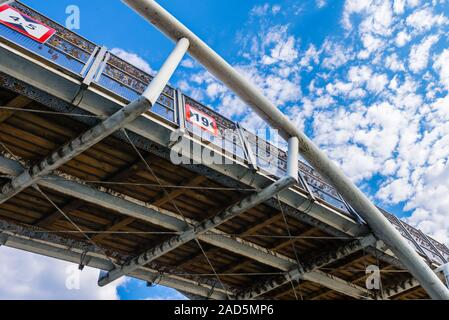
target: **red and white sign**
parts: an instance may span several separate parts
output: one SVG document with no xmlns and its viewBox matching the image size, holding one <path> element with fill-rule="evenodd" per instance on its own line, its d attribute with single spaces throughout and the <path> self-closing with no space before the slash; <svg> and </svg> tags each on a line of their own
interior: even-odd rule
<svg viewBox="0 0 449 320">
<path fill-rule="evenodd" d="M 23 34 L 28 37 L 33 39 L 41 43 L 45 43 L 56 31 L 40 22 L 35 20 L 28 16 L 7 5 L 2 5 L 0 8 L 0 23 L 1 23 Z"/>
<path fill-rule="evenodd" d="M 216 121 L 214 118 L 200 111 L 188 104 L 186 104 L 186 119 L 190 122 L 213 134 L 214 135 L 218 135 L 218 129 Z"/>
</svg>

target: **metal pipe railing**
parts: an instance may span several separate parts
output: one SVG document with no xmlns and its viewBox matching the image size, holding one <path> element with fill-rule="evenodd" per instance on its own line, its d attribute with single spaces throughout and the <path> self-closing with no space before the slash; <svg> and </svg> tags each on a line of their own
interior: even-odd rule
<svg viewBox="0 0 449 320">
<path fill-rule="evenodd" d="M 377 208 L 370 201 L 316 145 L 302 132 L 278 109 L 262 94 L 260 90 L 237 71 L 197 36 L 153 0 L 121 0 L 149 21 L 174 41 L 184 37 L 190 40 L 189 54 L 201 63 L 204 67 L 232 90 L 274 128 L 278 129 L 283 138 L 297 137 L 299 142 L 298 149 L 301 154 L 322 176 L 326 178 L 367 223 L 377 237 L 383 240 L 418 281 L 432 298 L 449 300 L 449 291 L 431 269 Z"/>
</svg>

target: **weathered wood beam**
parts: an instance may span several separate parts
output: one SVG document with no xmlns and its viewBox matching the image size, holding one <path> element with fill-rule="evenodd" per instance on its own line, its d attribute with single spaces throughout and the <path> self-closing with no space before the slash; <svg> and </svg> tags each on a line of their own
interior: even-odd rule
<svg viewBox="0 0 449 320">
<path fill-rule="evenodd" d="M 137 171 L 143 169 L 142 161 L 139 159 L 131 165 L 126 166 L 110 176 L 103 180 L 105 182 L 118 181 L 126 179 L 133 175 Z M 56 222 L 62 217 L 60 212 L 57 210 L 52 213 L 38 222 L 37 221 L 36 226 L 44 228 L 48 227 Z M 71 212 L 75 211 L 81 207 L 85 202 L 81 199 L 76 199 L 69 202 L 60 209 L 67 214 Z M 148 156 L 146 160 L 151 161 L 153 160 L 153 156 Z"/>
<path fill-rule="evenodd" d="M 8 102 L 5 106 L 5 107 L 9 109 L 0 109 L 0 123 L 2 123 L 6 121 L 11 117 L 19 110 L 24 108 L 29 105 L 32 101 L 32 100 L 27 97 L 20 95 L 19 95 Z M 12 110 L 8 108 L 18 109 L 16 110 Z"/>
<path fill-rule="evenodd" d="M 93 237 L 92 240 L 97 241 L 101 240 L 110 235 L 110 232 L 117 231 L 127 226 L 136 220 L 131 217 L 126 217 L 118 222 L 114 222 L 104 230 L 106 233 L 99 234 Z M 189 189 L 187 188 L 177 188 L 161 196 L 151 204 L 157 207 L 159 207 L 168 202 L 173 200 L 184 193 Z M 196 176 L 187 183 L 187 187 L 191 187 L 196 186 L 200 184 L 206 180 L 206 177 L 202 176 Z M 142 162 L 142 170 L 146 165 Z"/>
</svg>

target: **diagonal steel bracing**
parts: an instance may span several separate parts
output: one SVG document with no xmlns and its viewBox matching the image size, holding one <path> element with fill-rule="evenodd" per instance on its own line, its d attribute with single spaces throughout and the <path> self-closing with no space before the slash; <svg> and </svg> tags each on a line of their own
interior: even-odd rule
<svg viewBox="0 0 449 320">
<path fill-rule="evenodd" d="M 119 278 L 131 272 L 140 266 L 144 265 L 156 259 L 205 233 L 216 227 L 258 205 L 273 197 L 283 190 L 287 189 L 298 182 L 298 159 L 296 150 L 298 141 L 295 137 L 289 140 L 289 150 L 294 152 L 288 154 L 287 175 L 262 190 L 255 193 L 239 201 L 235 204 L 229 207 L 210 219 L 208 219 L 188 229 L 181 234 L 173 237 L 135 257 L 123 266 L 116 268 L 112 270 L 102 278 L 99 279 L 98 284 L 102 286 L 106 285 Z"/>
<path fill-rule="evenodd" d="M 348 256 L 370 245 L 373 245 L 377 240 L 371 235 L 359 240 L 355 240 L 329 252 L 327 252 L 317 257 L 311 261 L 307 261 L 304 265 L 291 270 L 281 277 L 275 279 L 271 279 L 265 282 L 261 283 L 250 289 L 242 292 L 237 295 L 236 299 L 245 299 L 245 300 L 257 298 L 290 282 L 300 279 L 313 281 L 313 277 L 308 276 L 308 272 L 318 269 L 324 266 Z M 370 297 L 369 293 L 366 297 Z"/>
<path fill-rule="evenodd" d="M 182 217 L 172 212 L 158 208 L 124 195 L 105 189 L 101 191 L 74 181 L 63 179 L 59 176 L 50 174 L 37 182 L 41 186 L 72 197 L 82 199 L 85 201 L 120 213 L 174 231 L 181 231 L 185 230 L 187 226 Z M 298 265 L 294 260 L 248 241 L 237 237 L 232 237 L 216 229 L 212 229 L 208 234 L 199 235 L 198 239 L 214 246 L 218 247 L 254 260 L 258 262 L 287 272 Z M 353 285 L 344 281 L 339 281 L 337 287 L 330 279 L 338 280 L 338 278 L 332 277 L 325 277 L 322 273 L 310 272 L 316 275 L 316 280 L 322 281 L 322 285 L 343 293 L 352 292 L 354 289 Z M 22 167 L 17 161 L 0 157 L 0 171 L 8 175 L 14 176 L 18 174 L 22 171 Z M 193 225 L 199 223 L 187 218 L 187 222 Z M 358 294 L 363 295 L 365 290 L 359 290 Z"/>
<path fill-rule="evenodd" d="M 81 135 L 66 144 L 29 169 L 24 171 L 1 188 L 0 199 L 0 204 L 5 202 L 12 197 L 35 183 L 44 176 L 53 171 L 88 149 L 121 128 L 125 126 L 134 120 L 143 113 L 150 109 L 154 105 L 185 54 L 189 46 L 189 41 L 183 37 L 178 42 L 175 48 L 165 62 L 161 69 L 145 91 L 143 95 Z"/>
</svg>

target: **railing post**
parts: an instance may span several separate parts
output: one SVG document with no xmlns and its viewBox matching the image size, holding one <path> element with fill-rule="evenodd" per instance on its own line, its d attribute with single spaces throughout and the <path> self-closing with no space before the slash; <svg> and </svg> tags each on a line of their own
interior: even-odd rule
<svg viewBox="0 0 449 320">
<path fill-rule="evenodd" d="M 256 155 L 254 153 L 251 147 L 249 142 L 244 134 L 244 132 L 240 125 L 236 122 L 236 127 L 238 134 L 239 138 L 240 138 L 242 146 L 245 156 L 253 170 L 256 171 L 258 170 L 257 161 Z"/>
<path fill-rule="evenodd" d="M 172 148 L 181 141 L 182 137 L 184 136 L 186 132 L 185 121 L 185 108 L 184 97 L 182 93 L 179 89 L 176 89 L 175 94 L 175 117 L 176 117 L 175 121 L 178 125 L 179 127 L 175 132 L 173 136 L 171 136 L 168 145 L 169 148 Z"/>
<path fill-rule="evenodd" d="M 288 176 L 295 178 L 298 182 L 299 170 L 299 154 L 298 149 L 299 141 L 297 137 L 290 137 L 288 140 L 287 166 L 287 176 Z"/>
<path fill-rule="evenodd" d="M 104 59 L 107 52 L 107 47 L 96 47 L 94 51 L 86 63 L 82 71 L 81 70 L 81 75 L 85 75 L 81 84 L 80 88 L 75 96 L 72 100 L 72 104 L 78 105 L 81 102 L 77 99 L 82 99 L 84 93 L 93 81 Z"/>
<path fill-rule="evenodd" d="M 181 91 L 182 90 L 176 89 L 176 113 L 175 113 L 177 118 L 176 120 L 179 127 L 180 132 L 184 133 L 185 131 L 185 104 L 184 97 Z"/>
<path fill-rule="evenodd" d="M 302 171 L 299 168 L 298 175 L 299 179 L 302 184 L 308 193 L 309 197 L 309 199 L 311 202 L 315 202 L 316 200 L 316 199 L 315 195 L 314 195 L 312 190 L 311 190 L 309 185 Z"/>
<path fill-rule="evenodd" d="M 107 52 L 102 63 L 101 64 L 98 70 L 98 72 L 95 77 L 94 81 L 97 82 L 99 81 L 102 74 L 110 57 L 110 53 L 108 52 Z"/>
<path fill-rule="evenodd" d="M 83 80 L 83 84 L 88 87 L 94 80 L 94 79 L 102 65 L 102 63 L 107 53 L 107 48 L 102 46 L 99 50 L 98 54 L 94 57 L 94 53 L 90 58 L 90 60 L 94 58 L 94 60 L 86 75 Z M 90 62 L 89 61 L 86 65 L 90 64 Z M 98 47 L 96 50 L 97 51 Z"/>
<path fill-rule="evenodd" d="M 433 248 L 437 256 L 441 258 L 443 263 L 447 263 L 448 262 L 446 258 L 440 252 L 432 242 L 427 235 L 420 230 L 418 230 L 420 234 L 424 239 L 430 246 L 432 248 Z"/>
<path fill-rule="evenodd" d="M 83 68 L 80 73 L 82 76 L 85 75 L 91 64 L 100 49 L 100 47 L 96 46 L 94 50 L 85 64 Z"/>
<path fill-rule="evenodd" d="M 350 214 L 352 214 L 357 220 L 361 225 L 362 223 L 363 225 L 364 221 L 360 216 L 352 207 L 338 192 L 338 195 L 340 199 L 344 204 L 348 210 Z"/>
</svg>

